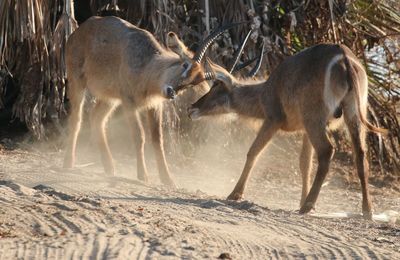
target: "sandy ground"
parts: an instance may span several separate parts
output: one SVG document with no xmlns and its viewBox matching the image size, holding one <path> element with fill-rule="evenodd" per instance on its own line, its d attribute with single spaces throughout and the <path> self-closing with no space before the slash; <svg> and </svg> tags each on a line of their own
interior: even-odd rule
<svg viewBox="0 0 400 260">
<path fill-rule="evenodd" d="M 321 192 L 315 214 L 303 216 L 297 213 L 301 189 L 297 161 L 297 148 L 293 148 L 294 152 L 282 151 L 282 143 L 274 142 L 260 159 L 245 195 L 245 201 L 235 202 L 225 200 L 240 175 L 248 145 L 230 147 L 229 152 L 223 149 L 217 153 L 208 147 L 184 161 L 174 159 L 174 155 L 168 154 L 170 165 L 179 189 L 171 190 L 159 184 L 153 161 L 149 158 L 150 185 L 136 180 L 135 161 L 129 153 L 114 147 L 117 172 L 115 177 L 106 177 L 99 163 L 95 149 L 91 145 L 81 146 L 79 150 L 78 168 L 71 170 L 60 169 L 63 151 L 27 145 L 14 149 L 0 151 L 0 259 L 201 259 L 205 258 L 260 259 L 369 259 L 400 259 L 400 195 L 396 191 L 371 185 L 371 192 L 374 198 L 375 221 L 366 221 L 360 218 L 361 206 L 361 197 L 358 185 L 345 181 L 344 175 L 351 169 L 349 165 L 333 164 L 331 173 Z"/>
</svg>

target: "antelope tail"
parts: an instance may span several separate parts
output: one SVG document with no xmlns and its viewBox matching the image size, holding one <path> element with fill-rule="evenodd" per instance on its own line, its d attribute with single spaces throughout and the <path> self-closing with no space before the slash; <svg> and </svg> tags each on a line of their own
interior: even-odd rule
<svg viewBox="0 0 400 260">
<path fill-rule="evenodd" d="M 345 53 L 344 54 L 344 62 L 346 67 L 347 75 L 347 80 L 350 87 L 350 89 L 354 89 L 355 93 L 356 109 L 362 124 L 370 131 L 376 133 L 385 134 L 385 136 L 388 132 L 388 130 L 373 125 L 367 120 L 366 115 L 362 112 L 361 107 L 361 102 L 360 89 L 359 83 L 356 79 L 356 72 L 354 68 L 350 63 L 349 59 Z"/>
</svg>

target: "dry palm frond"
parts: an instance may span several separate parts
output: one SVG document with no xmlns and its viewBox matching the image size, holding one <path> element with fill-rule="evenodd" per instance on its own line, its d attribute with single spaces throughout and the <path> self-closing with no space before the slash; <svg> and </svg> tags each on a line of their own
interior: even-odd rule
<svg viewBox="0 0 400 260">
<path fill-rule="evenodd" d="M 242 64 L 250 60 L 259 52 L 257 48 L 264 42 L 267 53 L 262 69 L 267 73 L 273 70 L 285 56 L 293 54 L 305 48 L 321 42 L 336 42 L 346 44 L 358 55 L 368 69 L 370 80 L 370 119 L 376 124 L 389 129 L 391 134 L 384 139 L 369 135 L 370 156 L 388 170 L 399 168 L 400 140 L 399 112 L 400 80 L 400 3 L 396 0 L 331 0 L 327 1 L 315 0 L 274 0 L 270 1 L 238 0 L 193 1 L 179 0 L 89 0 L 92 14 L 118 15 L 134 24 L 151 31 L 162 43 L 167 32 L 171 30 L 176 32 L 188 46 L 194 49 L 206 35 L 209 26 L 210 31 L 225 23 L 240 21 L 249 21 L 249 23 L 224 34 L 212 45 L 209 55 L 217 62 L 226 66 L 230 64 L 234 51 L 250 29 L 253 31 L 241 59 Z M 65 76 L 65 67 L 63 59 L 63 51 L 66 39 L 73 29 L 73 12 L 68 11 L 72 5 L 70 0 L 47 1 L 43 0 L 1 0 L 0 5 L 0 96 L 5 94 L 4 88 L 10 79 L 20 87 L 20 92 L 14 106 L 15 115 L 25 122 L 32 131 L 39 137 L 43 134 L 42 120 L 48 117 L 59 117 L 64 108 Z M 182 114 L 180 135 L 188 135 L 191 126 Z M 182 113 L 179 107 L 167 109 L 171 117 L 170 124 L 177 124 L 176 113 Z"/>
<path fill-rule="evenodd" d="M 73 4 L 71 0 L 65 0 L 64 5 L 63 12 L 58 21 L 53 33 L 51 45 L 51 50 L 50 54 L 52 63 L 51 70 L 51 76 L 53 83 L 53 87 L 51 90 L 52 101 L 53 103 L 50 108 L 51 118 L 59 118 L 59 113 L 64 111 L 64 102 L 66 82 L 66 71 L 64 57 L 65 44 L 70 34 L 78 27 L 77 23 L 74 18 L 73 8 Z"/>
<path fill-rule="evenodd" d="M 28 127 L 37 138 L 43 137 L 44 131 L 42 120 L 47 116 L 47 112 L 52 103 L 57 99 L 61 99 L 61 97 L 56 97 L 51 95 L 56 85 L 53 79 L 52 67 L 50 55 L 54 29 L 52 25 L 52 17 L 56 17 L 59 15 L 53 10 L 57 10 L 61 1 L 27 0 L 8 0 L 1 2 L 0 23 L 1 40 L 0 45 L 0 69 L 8 71 L 14 81 L 19 83 L 19 94 L 13 106 L 13 112 L 14 116 L 25 122 Z"/>
</svg>

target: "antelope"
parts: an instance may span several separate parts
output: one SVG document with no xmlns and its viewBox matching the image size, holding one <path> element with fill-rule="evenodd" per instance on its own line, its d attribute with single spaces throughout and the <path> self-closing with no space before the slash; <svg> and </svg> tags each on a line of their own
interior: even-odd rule
<svg viewBox="0 0 400 260">
<path fill-rule="evenodd" d="M 189 85 L 195 85 L 205 80 L 205 75 L 201 65 L 201 61 L 208 46 L 224 31 L 236 25 L 232 24 L 222 27 L 211 34 L 203 41 L 195 54 L 191 53 L 179 39 L 175 33 L 170 32 L 167 37 L 167 48 L 162 47 L 150 32 L 139 28 L 117 17 L 92 17 L 79 27 L 69 38 L 67 42 L 65 55 L 68 83 L 68 95 L 70 102 L 69 135 L 64 162 L 64 168 L 72 168 L 75 162 L 76 144 L 81 125 L 84 97 L 87 89 L 96 99 L 96 103 L 90 115 L 92 134 L 100 149 L 101 159 L 105 172 L 110 175 L 114 175 L 114 164 L 106 137 L 105 128 L 108 119 L 116 107 L 121 104 L 126 118 L 132 129 L 133 138 L 137 152 L 137 176 L 139 180 L 148 181 L 147 172 L 144 155 L 145 134 L 140 114 L 147 115 L 160 178 L 163 184 L 175 186 L 168 168 L 164 152 L 162 130 L 162 110 L 161 105 L 163 100 L 175 98 L 175 94 Z"/>
<path fill-rule="evenodd" d="M 351 138 L 355 162 L 362 189 L 362 210 L 364 218 L 372 219 L 372 204 L 368 189 L 368 164 L 366 158 L 366 129 L 376 133 L 385 133 L 386 130 L 374 126 L 366 120 L 367 107 L 368 85 L 367 75 L 364 68 L 350 49 L 343 45 L 325 44 L 320 44 L 302 51 L 295 55 L 285 59 L 271 74 L 267 80 L 239 79 L 231 75 L 227 70 L 209 61 L 211 72 L 217 83 L 211 88 L 209 92 L 188 108 L 189 118 L 196 119 L 201 117 L 234 112 L 243 117 L 253 118 L 262 120 L 262 125 L 247 154 L 247 158 L 241 176 L 228 199 L 233 200 L 238 200 L 242 198 L 248 180 L 259 155 L 267 145 L 271 139 L 279 130 L 288 132 L 301 131 L 303 135 L 303 142 L 300 155 L 300 168 L 302 175 L 302 191 L 300 205 L 300 214 L 309 213 L 314 207 L 322 184 L 328 172 L 334 150 L 327 133 L 339 119 L 343 117 Z M 310 190 L 310 172 L 312 168 L 312 157 L 315 149 L 318 165 L 315 179 Z"/>
</svg>

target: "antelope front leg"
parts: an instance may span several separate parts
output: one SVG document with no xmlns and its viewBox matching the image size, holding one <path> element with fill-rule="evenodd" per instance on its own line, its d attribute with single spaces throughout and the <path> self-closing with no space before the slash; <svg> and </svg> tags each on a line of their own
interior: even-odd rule
<svg viewBox="0 0 400 260">
<path fill-rule="evenodd" d="M 259 155 L 266 146 L 276 132 L 279 128 L 279 124 L 272 122 L 267 122 L 265 121 L 258 134 L 256 138 L 248 152 L 246 162 L 240 178 L 234 189 L 227 199 L 230 200 L 238 200 L 242 198 L 246 185 L 252 169 L 257 160 Z"/>
<path fill-rule="evenodd" d="M 115 173 L 114 164 L 107 140 L 105 129 L 106 124 L 108 119 L 112 113 L 113 109 L 115 108 L 115 104 L 111 102 L 101 101 L 103 100 L 97 100 L 96 104 L 93 109 L 91 113 L 91 128 L 94 139 L 98 145 L 100 152 L 101 156 L 101 160 L 105 171 L 108 175 L 114 175 Z"/>
<path fill-rule="evenodd" d="M 68 121 L 69 134 L 67 143 L 63 167 L 66 168 L 70 168 L 74 167 L 75 161 L 76 149 L 76 145 L 78 136 L 81 126 L 82 115 L 82 111 L 84 103 L 84 94 L 85 92 L 83 87 L 78 84 L 80 83 L 75 81 L 71 78 L 69 83 L 68 94 L 70 101 L 71 112 Z"/>
<path fill-rule="evenodd" d="M 145 140 L 145 133 L 139 113 L 135 109 L 129 106 L 123 104 L 124 108 L 124 112 L 128 123 L 131 126 L 133 142 L 134 142 L 136 148 L 137 164 L 137 176 L 140 181 L 148 182 L 148 177 L 144 154 Z"/>
<path fill-rule="evenodd" d="M 148 112 L 148 117 L 154 151 L 156 155 L 157 164 L 158 172 L 160 176 L 160 179 L 162 183 L 173 188 L 176 188 L 175 182 L 172 178 L 168 168 L 167 161 L 165 158 L 164 147 L 162 127 L 162 106 L 158 109 L 150 109 Z"/>
</svg>

